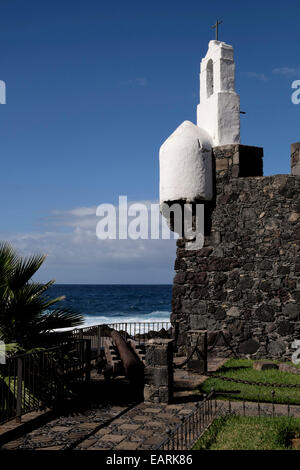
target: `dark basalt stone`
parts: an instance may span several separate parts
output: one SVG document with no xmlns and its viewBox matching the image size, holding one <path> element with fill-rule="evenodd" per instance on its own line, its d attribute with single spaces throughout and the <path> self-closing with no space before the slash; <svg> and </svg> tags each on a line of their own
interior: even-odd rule
<svg viewBox="0 0 300 470">
<path fill-rule="evenodd" d="M 293 334 L 294 328 L 294 324 L 288 321 L 280 321 L 278 326 L 277 331 L 281 336 L 287 336 L 291 334 Z"/>
<path fill-rule="evenodd" d="M 283 312 L 286 317 L 287 315 L 289 319 L 292 320 L 299 320 L 300 318 L 300 305 L 298 305 L 295 303 L 288 303 L 290 304 L 286 304 L 283 308 Z"/>
<path fill-rule="evenodd" d="M 179 335 L 183 345 L 185 332 L 191 328 L 191 318 L 193 314 L 193 325 L 203 326 L 208 329 L 208 344 L 213 342 L 213 336 L 222 330 L 230 332 L 229 346 L 225 343 L 214 345 L 212 353 L 222 356 L 232 355 L 232 350 L 240 355 L 255 354 L 256 357 L 281 358 L 289 361 L 293 352 L 291 344 L 300 334 L 300 292 L 298 287 L 300 283 L 300 219 L 296 219 L 300 211 L 300 175 L 288 175 L 262 176 L 262 148 L 237 145 L 228 145 L 213 149 L 215 162 L 228 158 L 228 162 L 217 165 L 215 184 L 215 198 L 212 202 L 204 203 L 205 209 L 206 233 L 204 247 L 200 250 L 185 250 L 184 240 L 177 240 L 177 256 L 175 264 L 176 275 L 174 279 L 172 310 L 180 322 Z M 240 313 L 238 319 L 226 314 L 232 307 L 236 307 Z"/>
<path fill-rule="evenodd" d="M 274 319 L 274 313 L 273 309 L 269 306 L 265 305 L 261 305 L 256 311 L 256 315 L 259 320 L 263 322 L 272 322 Z"/>
<path fill-rule="evenodd" d="M 240 344 L 239 350 L 244 354 L 252 354 L 256 353 L 259 347 L 259 345 L 258 341 L 251 339 L 248 340 Z"/>
</svg>

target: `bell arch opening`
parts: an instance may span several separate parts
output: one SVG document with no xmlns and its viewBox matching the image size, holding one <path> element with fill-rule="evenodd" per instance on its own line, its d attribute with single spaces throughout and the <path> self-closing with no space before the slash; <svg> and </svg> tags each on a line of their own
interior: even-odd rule
<svg viewBox="0 0 300 470">
<path fill-rule="evenodd" d="M 207 64 L 207 75 L 206 79 L 207 83 L 207 98 L 208 98 L 213 94 L 214 90 L 214 86 L 213 67 L 213 63 L 212 59 L 210 59 Z"/>
</svg>

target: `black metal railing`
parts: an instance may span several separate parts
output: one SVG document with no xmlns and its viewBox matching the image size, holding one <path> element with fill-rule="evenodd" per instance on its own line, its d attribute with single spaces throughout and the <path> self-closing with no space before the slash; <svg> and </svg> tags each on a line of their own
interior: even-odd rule
<svg viewBox="0 0 300 470">
<path fill-rule="evenodd" d="M 226 401 L 224 401 L 224 411 L 231 416 L 233 414 L 243 416 L 270 417 L 275 417 L 284 416 L 291 417 L 299 413 L 299 404 L 295 403 L 289 398 L 283 403 L 280 401 L 278 402 L 276 398 L 276 391 L 272 390 L 270 393 L 270 397 L 269 401 L 262 401 L 259 393 L 257 396 L 256 401 L 247 401 L 243 396 L 238 400 L 231 400 L 230 398 Z M 216 394 L 224 395 L 224 392 L 216 392 Z M 230 395 L 231 392 L 226 392 Z"/>
<path fill-rule="evenodd" d="M 97 351 L 99 355 L 101 350 L 103 350 L 105 338 L 109 337 L 109 329 L 117 330 L 126 340 L 130 339 L 134 339 L 140 344 L 145 343 L 145 340 L 155 337 L 171 338 L 173 334 L 173 330 L 171 322 L 125 322 L 123 323 L 116 323 L 104 324 L 76 329 L 72 330 L 73 337 L 89 339 L 91 342 L 91 347 L 93 351 Z"/>
<path fill-rule="evenodd" d="M 230 416 L 234 415 L 241 416 L 263 417 L 274 418 L 282 416 L 292 417 L 293 416 L 299 416 L 299 406 L 291 404 L 289 400 L 285 404 L 280 403 L 276 403 L 275 390 L 271 390 L 271 398 L 270 402 L 261 402 L 258 395 L 256 402 L 248 402 L 243 398 L 238 397 L 238 400 L 217 400 L 217 395 L 223 395 L 227 392 L 217 392 L 213 389 L 208 396 L 204 395 L 203 401 L 196 403 L 195 409 L 188 415 L 181 418 L 181 423 L 173 429 L 167 429 L 165 437 L 156 448 L 156 450 L 187 450 L 192 449 L 194 445 L 206 431 L 216 418 L 223 416 Z M 227 393 L 239 395 L 239 391 Z"/>
<path fill-rule="evenodd" d="M 213 391 L 210 394 L 204 397 L 203 401 L 196 403 L 196 408 L 188 415 L 182 418 L 182 422 L 173 429 L 166 429 L 167 436 L 156 448 L 156 450 L 182 450 L 191 449 L 194 444 L 210 425 L 216 417 L 220 414 L 223 407 L 216 401 L 216 397 Z"/>
<path fill-rule="evenodd" d="M 74 381 L 80 381 L 89 380 L 90 376 L 90 344 L 89 340 L 83 339 L 76 339 L 62 345 L 39 351 L 6 358 L 6 363 L 0 365 L 0 423 L 3 423 L 13 418 L 20 420 L 23 414 L 45 407 L 51 407 L 70 396 L 70 390 L 69 385 Z"/>
</svg>

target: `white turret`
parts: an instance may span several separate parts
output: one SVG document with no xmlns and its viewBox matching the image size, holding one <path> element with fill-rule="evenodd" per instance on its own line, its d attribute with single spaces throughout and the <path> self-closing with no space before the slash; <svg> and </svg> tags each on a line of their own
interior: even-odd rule
<svg viewBox="0 0 300 470">
<path fill-rule="evenodd" d="M 208 50 L 206 55 L 201 62 L 200 77 L 200 103 L 197 108 L 197 125 L 207 131 L 211 137 L 213 142 L 213 146 L 217 146 L 229 144 L 240 144 L 240 100 L 239 96 L 235 91 L 235 65 L 233 57 L 233 47 L 221 41 L 211 40 L 209 44 Z"/>
<path fill-rule="evenodd" d="M 196 200 L 211 200 L 213 195 L 212 174 L 212 151 L 211 140 L 208 134 L 190 121 L 184 121 L 164 143 L 160 149 L 160 203 L 182 200 L 188 202 L 192 202 Z"/>
</svg>

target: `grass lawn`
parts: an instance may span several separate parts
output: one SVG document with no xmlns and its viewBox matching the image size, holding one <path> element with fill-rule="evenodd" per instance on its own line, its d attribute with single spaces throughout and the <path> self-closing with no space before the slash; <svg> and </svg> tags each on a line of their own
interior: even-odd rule
<svg viewBox="0 0 300 470">
<path fill-rule="evenodd" d="M 292 384 L 296 384 L 300 385 L 300 374 L 295 374 L 274 369 L 270 370 L 260 371 L 253 369 L 253 361 L 245 359 L 229 359 L 223 366 L 216 371 L 216 374 L 233 378 L 264 383 Z M 211 377 L 204 382 L 199 388 L 199 391 L 203 393 L 209 393 L 213 387 L 217 392 L 224 391 L 228 392 L 236 390 L 240 390 L 241 394 L 218 395 L 218 398 L 223 399 L 239 400 L 269 402 L 273 401 L 271 393 L 273 387 L 251 385 L 224 381 L 220 379 Z M 274 387 L 275 392 L 274 401 L 277 403 L 287 403 L 288 401 L 292 404 L 300 404 L 300 388 L 278 388 Z"/>
<path fill-rule="evenodd" d="M 232 416 L 224 416 L 216 419 L 210 427 L 193 447 L 193 450 L 288 450 L 292 450 L 291 439 L 300 436 L 300 418 L 288 418 L 284 417 L 272 418 Z"/>
</svg>

